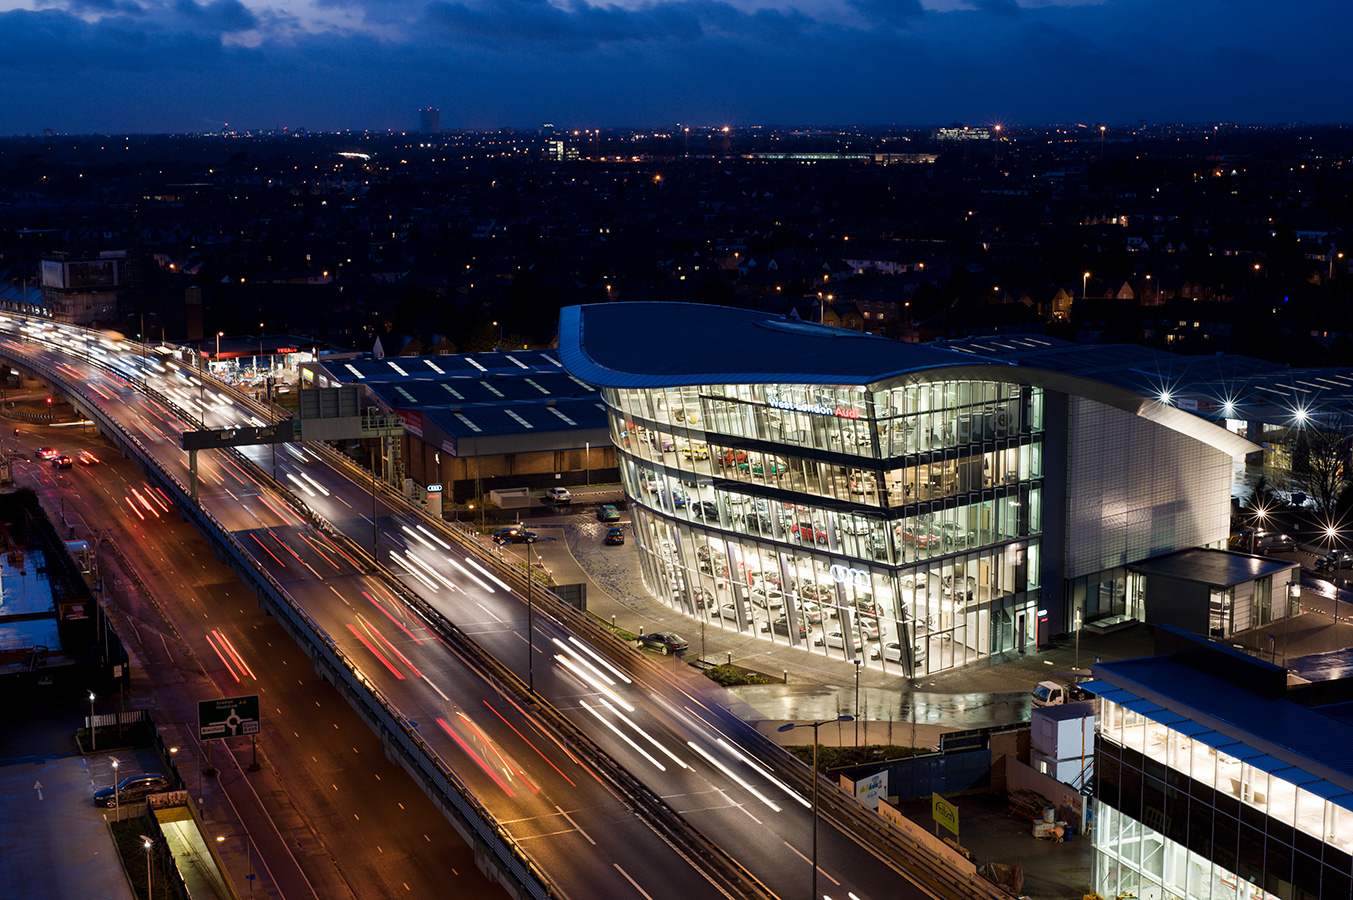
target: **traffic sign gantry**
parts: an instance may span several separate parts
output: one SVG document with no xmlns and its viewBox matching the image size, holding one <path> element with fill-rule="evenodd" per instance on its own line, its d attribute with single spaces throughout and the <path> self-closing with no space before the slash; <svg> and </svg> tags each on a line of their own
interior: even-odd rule
<svg viewBox="0 0 1353 900">
<path fill-rule="evenodd" d="M 204 741 L 239 736 L 258 735 L 260 727 L 259 695 L 246 696 L 203 701 L 199 701 L 198 718 L 199 740 Z"/>
</svg>

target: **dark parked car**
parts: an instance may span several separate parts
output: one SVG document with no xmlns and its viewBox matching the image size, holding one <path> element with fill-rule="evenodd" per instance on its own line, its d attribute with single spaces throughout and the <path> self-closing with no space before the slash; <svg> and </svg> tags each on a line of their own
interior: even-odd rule
<svg viewBox="0 0 1353 900">
<path fill-rule="evenodd" d="M 673 632 L 655 632 L 638 636 L 638 641 L 643 648 L 662 650 L 674 653 L 678 653 L 688 648 L 688 643 Z"/>
<path fill-rule="evenodd" d="M 125 777 L 118 785 L 116 791 L 112 786 L 103 788 L 95 792 L 93 799 L 96 806 L 109 807 L 114 805 L 116 792 L 116 804 L 123 805 L 139 801 L 153 794 L 171 790 L 171 782 L 166 776 L 153 774 L 141 774 Z"/>
<path fill-rule="evenodd" d="M 787 636 L 790 635 L 790 626 L 787 619 L 783 616 L 774 620 L 767 624 L 762 624 L 762 631 L 770 631 Z M 801 640 L 806 639 L 807 631 L 804 625 L 801 623 L 797 626 L 798 636 Z"/>
<path fill-rule="evenodd" d="M 719 514 L 718 507 L 713 501 L 705 500 L 689 503 L 690 512 L 695 516 L 710 521 L 718 522 Z"/>
<path fill-rule="evenodd" d="M 608 529 L 603 542 L 609 545 L 617 545 L 624 544 L 625 538 L 623 528 L 617 526 L 613 526 Z"/>
<path fill-rule="evenodd" d="M 537 540 L 536 533 L 515 527 L 501 529 L 493 533 L 492 538 L 497 544 L 514 543 L 531 543 Z"/>
</svg>

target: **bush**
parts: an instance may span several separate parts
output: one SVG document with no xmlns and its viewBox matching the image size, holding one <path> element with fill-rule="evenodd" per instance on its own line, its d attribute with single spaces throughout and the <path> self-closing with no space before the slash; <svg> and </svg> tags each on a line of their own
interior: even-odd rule
<svg viewBox="0 0 1353 900">
<path fill-rule="evenodd" d="M 766 676 L 731 665 L 718 665 L 706 670 L 704 675 L 724 687 L 780 683 Z"/>
</svg>

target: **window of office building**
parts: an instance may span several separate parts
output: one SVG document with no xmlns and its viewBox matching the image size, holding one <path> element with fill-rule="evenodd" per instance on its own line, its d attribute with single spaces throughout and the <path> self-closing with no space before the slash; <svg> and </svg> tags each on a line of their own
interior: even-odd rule
<svg viewBox="0 0 1353 900">
<path fill-rule="evenodd" d="M 648 587 L 679 609 L 712 624 L 916 674 L 959 666 L 1003 650 L 1021 648 L 1034 642 L 1042 507 L 1041 402 L 1039 390 L 993 382 L 936 382 L 877 392 L 813 385 L 718 385 L 673 390 L 605 390 L 625 491 L 634 501 L 635 534 Z"/>
</svg>

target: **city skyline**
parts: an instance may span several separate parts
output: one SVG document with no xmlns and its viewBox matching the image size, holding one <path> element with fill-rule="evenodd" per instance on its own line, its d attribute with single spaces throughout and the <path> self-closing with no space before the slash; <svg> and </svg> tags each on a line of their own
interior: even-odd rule
<svg viewBox="0 0 1353 900">
<path fill-rule="evenodd" d="M 1353 118 L 1340 85 L 1338 37 L 1353 25 L 1353 9 L 1323 0 L 1297 11 L 1254 0 L 1206 0 L 1196 3 L 1047 0 L 665 0 L 598 5 L 527 0 L 369 3 L 364 0 L 300 0 L 278 4 L 236 0 L 0 0 L 0 23 L 12 49 L 4 59 L 9 89 L 0 93 L 0 133 L 196 133 L 223 129 L 414 130 L 419 108 L 438 107 L 445 130 L 535 126 L 546 120 L 567 127 L 671 124 L 830 123 L 889 124 L 1185 121 L 1334 122 Z"/>
</svg>

